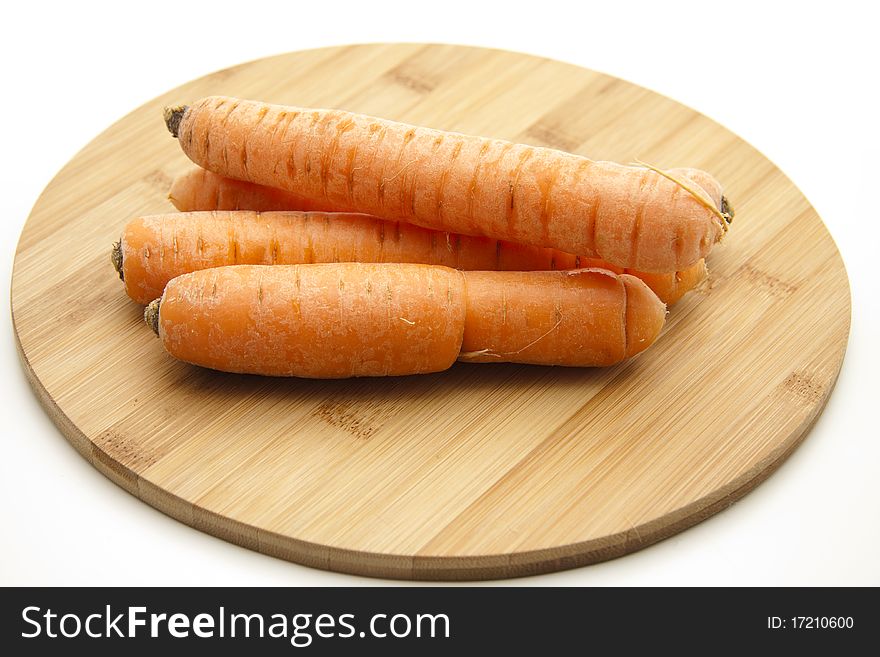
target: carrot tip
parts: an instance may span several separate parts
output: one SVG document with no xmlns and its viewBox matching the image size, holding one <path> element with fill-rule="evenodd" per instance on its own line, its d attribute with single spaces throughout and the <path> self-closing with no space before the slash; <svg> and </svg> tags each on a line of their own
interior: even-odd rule
<svg viewBox="0 0 880 657">
<path fill-rule="evenodd" d="M 159 333 L 159 321 L 160 299 L 156 299 L 147 305 L 144 312 L 144 321 L 153 331 L 158 337 Z"/>
<path fill-rule="evenodd" d="M 698 202 L 709 210 L 718 217 L 721 223 L 722 232 L 715 241 L 720 241 L 728 229 L 733 217 L 732 209 L 726 201 L 726 197 L 722 196 L 721 210 L 715 206 L 714 201 L 708 201 L 705 195 L 705 190 L 699 189 L 699 191 L 679 178 L 670 173 L 641 160 L 636 159 L 634 164 L 651 170 L 675 183 L 694 197 Z M 725 207 L 731 212 L 725 212 Z"/>
<path fill-rule="evenodd" d="M 181 106 L 169 107 L 164 107 L 163 114 L 166 125 L 170 133 L 176 138 L 178 137 L 179 126 L 187 107 L 186 105 L 179 105 Z"/>
<path fill-rule="evenodd" d="M 114 243 L 111 252 L 111 261 L 116 271 L 119 276 L 120 280 L 124 281 L 123 264 L 123 259 L 121 245 L 121 239 Z"/>
</svg>

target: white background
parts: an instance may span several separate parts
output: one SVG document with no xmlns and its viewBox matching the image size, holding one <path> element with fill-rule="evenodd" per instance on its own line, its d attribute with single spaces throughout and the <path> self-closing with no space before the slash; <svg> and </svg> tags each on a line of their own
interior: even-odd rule
<svg viewBox="0 0 880 657">
<path fill-rule="evenodd" d="M 880 584 L 880 433 L 876 428 L 878 347 L 877 251 L 880 246 L 878 103 L 878 17 L 873 2 L 574 2 L 386 2 L 367 0 L 360 2 L 287 2 L 61 3 L 17 2 L 5 8 L 2 53 L 2 219 L 0 229 L 0 306 L 0 356 L 2 399 L 0 482 L 0 584 L 212 585 L 369 585 L 389 582 L 313 570 L 242 549 L 179 524 L 116 487 L 78 456 L 40 408 L 21 371 L 9 317 L 8 287 L 17 237 L 37 196 L 62 165 L 109 124 L 154 96 L 211 71 L 263 56 L 321 46 L 383 41 L 444 42 L 505 48 L 563 60 L 625 78 L 686 103 L 733 130 L 768 156 L 798 185 L 823 218 L 844 256 L 852 288 L 853 326 L 843 371 L 826 409 L 806 441 L 776 474 L 731 508 L 686 532 L 629 556 L 577 570 L 503 582 L 521 585 L 613 585 Z"/>
</svg>

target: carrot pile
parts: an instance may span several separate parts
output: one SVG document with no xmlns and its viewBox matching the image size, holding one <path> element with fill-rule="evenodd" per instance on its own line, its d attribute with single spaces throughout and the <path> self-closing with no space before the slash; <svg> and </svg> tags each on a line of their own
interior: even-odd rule
<svg viewBox="0 0 880 657">
<path fill-rule="evenodd" d="M 718 182 L 704 171 L 602 163 L 556 150 L 424 128 L 338 110 L 305 109 L 223 97 L 206 97 L 189 106 L 165 109 L 166 125 L 197 168 L 175 178 L 168 196 L 178 212 L 135 218 L 125 227 L 111 258 L 130 298 L 146 306 L 145 318 L 172 357 L 221 371 L 316 378 L 417 374 L 445 370 L 455 362 L 508 362 L 572 366 L 608 366 L 635 355 L 654 343 L 664 324 L 667 309 L 706 277 L 705 256 L 727 231 L 733 214 Z"/>
</svg>

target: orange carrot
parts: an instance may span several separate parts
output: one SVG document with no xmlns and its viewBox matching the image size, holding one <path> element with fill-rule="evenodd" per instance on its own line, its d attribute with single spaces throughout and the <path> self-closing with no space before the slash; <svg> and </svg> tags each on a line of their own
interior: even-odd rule
<svg viewBox="0 0 880 657">
<path fill-rule="evenodd" d="M 321 208 L 320 204 L 292 193 L 270 187 L 235 180 L 218 175 L 198 167 L 192 169 L 175 177 L 169 192 L 169 199 L 179 211 L 224 210 L 247 210 L 270 211 L 297 210 L 303 211 L 332 210 L 332 208 Z"/>
<path fill-rule="evenodd" d="M 705 256 L 723 234 L 731 217 L 724 198 L 718 203 L 691 179 L 650 168 L 594 161 L 560 151 L 413 126 L 338 110 L 311 110 L 222 97 L 208 97 L 186 107 L 166 109 L 166 123 L 190 159 L 206 169 L 228 177 L 283 189 L 320 204 L 323 209 L 366 213 L 435 229 L 531 244 L 603 259 L 615 265 L 653 272 L 671 272 L 689 267 Z"/>
<path fill-rule="evenodd" d="M 127 294 L 136 302 L 145 304 L 160 296 L 168 281 L 179 275 L 197 270 L 233 264 L 291 264 L 345 262 L 403 262 L 433 264 L 468 270 L 549 270 L 585 267 L 609 268 L 602 260 L 589 260 L 554 250 L 480 237 L 443 233 L 404 223 L 384 221 L 367 215 L 335 213 L 215 211 L 167 214 L 141 217 L 129 222 L 114 249 L 112 259 L 124 283 Z M 704 277 L 705 269 L 701 261 L 689 270 L 672 274 L 639 274 L 666 304 L 674 302 Z"/>
<path fill-rule="evenodd" d="M 467 312 L 461 359 L 471 362 L 519 362 L 548 365 L 604 366 L 611 365 L 642 351 L 654 341 L 665 321 L 665 307 L 640 279 L 626 274 L 618 275 L 603 269 L 581 269 L 561 272 L 465 272 L 467 283 Z"/>
<path fill-rule="evenodd" d="M 706 277 L 706 266 L 703 260 L 684 270 L 671 273 L 651 273 L 612 265 L 598 258 L 579 257 L 556 250 L 517 245 L 500 240 L 489 243 L 484 239 L 445 232 L 442 239 L 455 246 L 472 242 L 490 245 L 487 257 L 473 259 L 473 266 L 464 266 L 444 258 L 417 260 L 417 256 L 400 258 L 402 262 L 416 261 L 462 268 L 494 270 L 564 269 L 578 267 L 606 268 L 618 273 L 628 273 L 643 279 L 665 304 L 672 305 Z M 191 170 L 175 178 L 169 195 L 174 205 L 181 211 L 240 210 L 272 211 L 277 210 L 313 210 L 313 204 L 294 194 L 266 186 L 230 179 L 194 166 Z M 720 203 L 720 190 L 711 184 L 711 177 L 697 169 L 673 169 L 670 173 L 690 180 L 703 187 L 716 203 Z M 490 253 L 493 248 L 506 251 L 500 265 L 495 265 Z M 303 261 L 286 260 L 284 264 L 296 264 Z M 391 229 L 396 232 L 406 230 L 405 226 Z M 155 296 L 141 302 L 146 303 Z"/>
<path fill-rule="evenodd" d="M 228 178 L 199 167 L 194 167 L 174 177 L 168 196 L 170 201 L 180 211 L 236 210 L 279 211 L 288 210 L 333 212 L 342 211 L 327 201 L 322 202 L 307 198 L 295 193 L 264 185 Z M 673 176 L 690 181 L 701 187 L 716 205 L 720 206 L 722 197 L 718 182 L 704 171 L 691 168 L 675 168 L 668 171 Z"/>
<path fill-rule="evenodd" d="M 198 271 L 175 278 L 166 287 L 157 312 L 153 301 L 144 316 L 159 334 L 167 351 L 181 360 L 223 371 L 317 378 L 407 374 L 438 371 L 448 368 L 458 356 L 464 323 L 465 291 L 463 275 L 454 269 L 413 265 L 330 264 L 282 266 L 239 265 Z"/>
<path fill-rule="evenodd" d="M 201 270 L 170 280 L 161 298 L 149 304 L 144 315 L 172 357 L 222 371 L 315 378 L 413 374 L 446 370 L 455 360 L 529 363 L 574 366 L 610 365 L 642 351 L 654 341 L 665 320 L 665 307 L 639 279 L 602 270 L 585 269 L 566 272 L 464 272 L 433 265 L 343 263 L 281 266 L 238 265 Z"/>
</svg>

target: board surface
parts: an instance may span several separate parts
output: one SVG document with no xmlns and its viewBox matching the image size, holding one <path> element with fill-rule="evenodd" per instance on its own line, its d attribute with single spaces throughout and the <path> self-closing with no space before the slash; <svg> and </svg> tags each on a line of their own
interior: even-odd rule
<svg viewBox="0 0 880 657">
<path fill-rule="evenodd" d="M 160 96 L 117 122 L 82 150 L 45 189 L 26 224 L 16 254 L 12 285 L 13 321 L 27 375 L 42 403 L 67 438 L 97 469 L 137 497 L 190 526 L 265 553 L 319 568 L 384 577 L 426 579 L 481 579 L 532 574 L 579 566 L 631 552 L 677 532 L 726 507 L 767 477 L 803 439 L 826 402 L 842 363 L 849 330 L 850 290 L 842 261 L 821 219 L 793 184 L 755 149 L 704 116 L 641 87 L 571 65 L 511 52 L 454 46 L 408 44 L 339 47 L 286 54 L 219 71 Z M 172 210 L 166 196 L 172 177 L 191 166 L 163 125 L 162 108 L 216 93 L 312 107 L 336 107 L 427 126 L 554 147 L 599 159 L 704 168 L 720 179 L 737 212 L 731 232 L 709 257 L 710 278 L 673 308 L 658 343 L 633 360 L 609 369 L 460 364 L 443 373 L 415 377 L 337 381 L 280 380 L 218 373 L 175 362 L 143 322 L 141 308 L 127 299 L 109 260 L 109 249 L 130 217 Z"/>
</svg>

